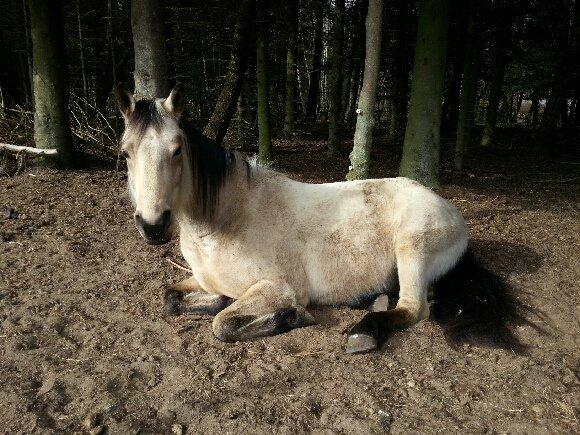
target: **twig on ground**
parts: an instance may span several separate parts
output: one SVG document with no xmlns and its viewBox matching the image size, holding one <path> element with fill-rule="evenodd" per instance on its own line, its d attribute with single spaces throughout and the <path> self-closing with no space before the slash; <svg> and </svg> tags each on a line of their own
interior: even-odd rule
<svg viewBox="0 0 580 435">
<path fill-rule="evenodd" d="M 168 258 L 166 260 L 175 267 L 186 272 L 190 273 L 192 272 L 191 269 L 185 267 L 179 264 Z"/>
</svg>

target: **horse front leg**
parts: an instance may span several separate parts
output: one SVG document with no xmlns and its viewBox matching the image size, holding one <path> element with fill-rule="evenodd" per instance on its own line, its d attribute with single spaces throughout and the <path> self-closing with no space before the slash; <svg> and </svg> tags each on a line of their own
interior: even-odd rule
<svg viewBox="0 0 580 435">
<path fill-rule="evenodd" d="M 178 283 L 168 286 L 165 292 L 164 299 L 164 306 L 166 315 L 195 314 L 206 314 L 215 315 L 232 303 L 233 299 L 226 296 L 207 293 L 202 288 L 196 279 L 193 276 Z"/>
<path fill-rule="evenodd" d="M 312 325 L 316 323 L 313 317 L 303 306 L 298 304 L 293 289 L 286 283 L 263 280 L 252 286 L 237 300 L 218 314 L 214 319 L 212 325 L 215 336 L 222 341 L 229 342 L 250 340 L 259 337 L 276 335 L 293 329 Z"/>
</svg>

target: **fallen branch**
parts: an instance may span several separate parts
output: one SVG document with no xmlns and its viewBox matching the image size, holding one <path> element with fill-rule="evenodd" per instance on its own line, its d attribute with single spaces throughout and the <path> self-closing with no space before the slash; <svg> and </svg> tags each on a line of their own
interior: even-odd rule
<svg viewBox="0 0 580 435">
<path fill-rule="evenodd" d="M 18 153 L 23 152 L 34 155 L 38 156 L 49 155 L 54 155 L 58 154 L 57 149 L 46 149 L 38 148 L 8 144 L 0 143 L 0 149 L 4 149 Z"/>
</svg>

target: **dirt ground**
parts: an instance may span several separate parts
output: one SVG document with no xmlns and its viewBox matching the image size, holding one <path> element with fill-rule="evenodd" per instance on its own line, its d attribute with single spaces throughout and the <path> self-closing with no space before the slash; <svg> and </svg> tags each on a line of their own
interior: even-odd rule
<svg viewBox="0 0 580 435">
<path fill-rule="evenodd" d="M 212 337 L 210 317 L 165 318 L 162 311 L 162 285 L 187 276 L 168 261 L 184 263 L 175 244 L 155 248 L 144 243 L 133 226 L 123 173 L 106 170 L 62 172 L 32 168 L 15 177 L 0 179 L 0 432 L 12 433 L 105 432 L 117 434 L 144 433 L 411 433 L 579 433 L 580 408 L 580 285 L 580 182 L 577 163 L 562 159 L 537 162 L 525 150 L 477 152 L 470 170 L 455 179 L 445 170 L 446 185 L 440 192 L 460 208 L 469 223 L 473 245 L 485 262 L 526 293 L 522 299 L 544 310 L 551 322 L 530 319 L 548 331 L 543 336 L 527 325 L 518 329 L 523 340 L 530 345 L 529 355 L 517 355 L 507 350 L 465 345 L 455 350 L 447 344 L 438 325 L 428 320 L 393 336 L 379 352 L 354 356 L 345 354 L 346 329 L 364 314 L 362 310 L 323 308 L 313 310 L 319 325 L 248 343 L 225 344 Z M 348 164 L 346 158 L 328 162 L 323 157 L 322 142 L 277 143 L 280 169 L 301 180 L 317 182 L 343 179 Z M 386 149 L 378 150 L 379 164 L 372 171 L 378 176 L 395 175 L 398 156 Z"/>
</svg>

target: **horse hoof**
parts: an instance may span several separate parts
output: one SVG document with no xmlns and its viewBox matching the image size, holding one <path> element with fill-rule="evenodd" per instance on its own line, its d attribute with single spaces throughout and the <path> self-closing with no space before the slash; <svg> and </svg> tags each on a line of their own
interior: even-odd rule
<svg viewBox="0 0 580 435">
<path fill-rule="evenodd" d="M 373 337 L 369 335 L 360 333 L 356 333 L 349 336 L 346 347 L 346 352 L 350 354 L 363 353 L 371 351 L 377 348 L 378 346 L 377 340 Z"/>
</svg>

